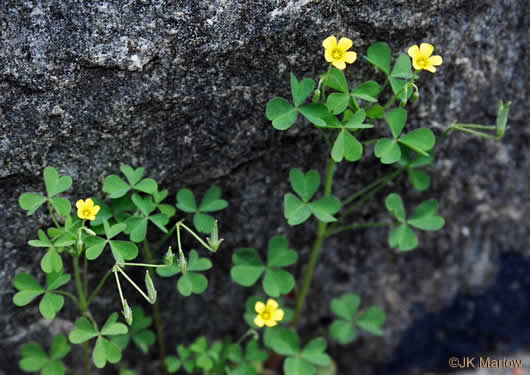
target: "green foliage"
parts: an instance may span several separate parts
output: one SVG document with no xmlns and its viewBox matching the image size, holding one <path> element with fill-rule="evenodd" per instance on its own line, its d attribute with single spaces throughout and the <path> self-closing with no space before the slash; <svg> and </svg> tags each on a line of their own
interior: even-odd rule
<svg viewBox="0 0 530 375">
<path fill-rule="evenodd" d="M 78 344 L 86 342 L 96 337 L 96 343 L 92 352 L 92 360 L 97 368 L 104 368 L 107 362 L 114 364 L 121 360 L 122 352 L 119 346 L 112 342 L 106 337 L 126 334 L 129 330 L 125 324 L 117 322 L 118 318 L 118 314 L 113 312 L 100 330 L 84 317 L 78 318 L 75 323 L 76 327 L 69 335 L 69 340 L 74 344 Z"/>
<path fill-rule="evenodd" d="M 235 364 L 233 369 L 227 367 L 227 375 L 258 375 L 256 368 L 260 367 L 262 363 L 266 361 L 268 357 L 267 352 L 263 351 L 259 346 L 258 340 L 252 340 L 247 343 L 245 351 L 239 343 L 230 345 L 227 350 L 227 358 Z"/>
<path fill-rule="evenodd" d="M 52 343 L 49 355 L 45 352 L 39 344 L 35 342 L 31 342 L 24 345 L 22 349 L 22 358 L 19 364 L 20 368 L 26 372 L 39 372 L 43 375 L 63 375 L 66 373 L 67 369 L 62 359 L 70 352 L 71 348 L 65 335 L 59 335 L 54 338 Z"/>
<path fill-rule="evenodd" d="M 385 323 L 385 314 L 379 307 L 370 307 L 362 311 L 359 311 L 361 301 L 358 295 L 350 293 L 344 295 L 339 298 L 332 299 L 331 306 L 331 310 L 336 314 L 339 319 L 333 321 L 329 328 L 330 335 L 342 344 L 347 344 L 353 342 L 357 336 L 357 328 L 361 328 L 375 335 L 382 335 L 383 333 L 381 326 Z"/>
<path fill-rule="evenodd" d="M 127 348 L 132 338 L 133 343 L 144 353 L 147 354 L 152 346 L 156 342 L 156 337 L 154 333 L 150 328 L 152 324 L 152 318 L 145 315 L 143 308 L 140 306 L 136 306 L 132 308 L 132 313 L 133 319 L 126 335 L 113 336 L 110 340 L 114 343 L 123 351 Z"/>
<path fill-rule="evenodd" d="M 169 373 L 174 373 L 180 370 L 189 374 L 199 372 L 211 375 L 222 375 L 226 374 L 225 369 L 225 363 L 227 359 L 227 350 L 230 344 L 226 342 L 217 341 L 209 345 L 207 339 L 203 336 L 198 338 L 188 347 L 181 345 L 177 345 L 177 352 L 178 356 L 169 356 L 164 360 Z"/>
<path fill-rule="evenodd" d="M 55 273 L 51 273 L 47 274 L 46 283 L 45 287 L 41 286 L 39 282 L 32 276 L 26 273 L 20 273 L 15 276 L 13 283 L 18 292 L 13 297 L 14 304 L 18 306 L 25 306 L 32 302 L 36 297 L 42 296 L 39 306 L 40 314 L 46 319 L 54 319 L 56 315 L 62 308 L 64 304 L 64 297 L 56 293 L 57 289 L 67 284 L 71 278 L 69 274 Z"/>
<path fill-rule="evenodd" d="M 223 210 L 228 206 L 228 202 L 220 198 L 222 193 L 220 188 L 216 186 L 212 186 L 205 194 L 199 205 L 197 205 L 193 192 L 188 189 L 181 189 L 177 194 L 177 208 L 182 211 L 188 213 L 193 213 L 193 223 L 196 230 L 202 233 L 209 234 L 212 232 L 216 219 L 207 213 L 215 212 Z"/>
<path fill-rule="evenodd" d="M 233 262 L 233 266 L 231 270 L 231 276 L 234 281 L 240 285 L 247 287 L 254 285 L 259 278 L 264 274 L 262 283 L 264 291 L 270 296 L 275 297 L 288 293 L 295 287 L 295 280 L 291 273 L 282 269 L 297 263 L 298 255 L 295 251 L 288 248 L 288 242 L 286 238 L 282 236 L 274 236 L 269 241 L 268 248 L 267 263 L 265 264 L 255 249 L 249 248 L 240 248 L 235 251 L 232 257 Z"/>
<path fill-rule="evenodd" d="M 103 189 L 112 199 L 123 197 L 131 190 L 136 190 L 148 194 L 153 194 L 157 192 L 158 186 L 155 180 L 148 178 L 142 179 L 144 172 L 144 168 L 140 168 L 134 169 L 127 165 L 122 165 L 119 170 L 125 175 L 128 182 L 126 182 L 120 177 L 116 175 L 111 175 L 105 178 L 104 182 Z"/>
<path fill-rule="evenodd" d="M 55 168 L 51 167 L 47 167 L 43 172 L 47 196 L 43 196 L 39 194 L 31 193 L 23 193 L 19 198 L 19 204 L 21 208 L 27 211 L 27 216 L 31 215 L 41 206 L 47 201 L 55 210 L 59 215 L 65 217 L 69 215 L 71 210 L 71 203 L 65 198 L 55 196 L 69 189 L 72 185 L 72 178 L 68 176 L 60 176 Z"/>
<path fill-rule="evenodd" d="M 103 223 L 106 239 L 96 236 L 89 236 L 86 240 L 87 245 L 86 254 L 87 259 L 92 260 L 97 259 L 101 254 L 106 246 L 109 245 L 114 258 L 118 263 L 122 263 L 126 260 L 132 260 L 136 258 L 138 254 L 138 248 L 133 242 L 114 240 L 112 239 L 123 232 L 128 226 L 124 223 L 120 223 L 110 226 L 108 221 L 104 220 Z"/>
<path fill-rule="evenodd" d="M 329 365 L 331 360 L 326 351 L 327 344 L 324 338 L 319 337 L 312 340 L 304 347 L 301 347 L 299 338 L 295 331 L 282 327 L 275 327 L 266 329 L 264 340 L 265 345 L 277 353 L 286 356 L 283 366 L 284 375 L 314 375 L 317 367 L 324 367 Z"/>
<path fill-rule="evenodd" d="M 170 277 L 179 274 L 181 275 L 177 283 L 177 288 L 181 295 L 186 296 L 190 296 L 193 294 L 202 294 L 207 289 L 208 283 L 208 279 L 203 275 L 198 272 L 209 270 L 213 266 L 210 260 L 206 258 L 200 257 L 196 250 L 191 250 L 187 262 L 186 270 L 183 272 L 180 263 L 176 262 L 167 267 L 161 268 L 157 268 L 157 274 L 162 277 Z"/>
<path fill-rule="evenodd" d="M 303 223 L 312 215 L 321 221 L 326 222 L 331 222 L 336 221 L 334 214 L 339 211 L 341 204 L 339 200 L 333 196 L 326 196 L 317 200 L 311 201 L 313 197 L 320 185 L 320 176 L 318 172 L 313 169 L 305 174 L 298 168 L 290 170 L 290 180 L 292 188 L 298 195 L 298 197 L 290 193 L 286 194 L 284 198 L 284 214 L 290 225 L 297 225 Z"/>
<path fill-rule="evenodd" d="M 409 251 L 415 249 L 418 244 L 418 240 L 417 236 L 411 228 L 411 226 L 421 230 L 432 231 L 440 230 L 444 226 L 445 221 L 441 216 L 437 215 L 438 207 L 438 202 L 434 199 L 425 201 L 419 205 L 408 219 L 402 199 L 398 194 L 393 193 L 388 195 L 385 202 L 388 210 L 398 221 L 398 226 L 391 231 L 389 238 L 389 245 L 393 248 L 397 248 L 401 251 Z"/>
</svg>

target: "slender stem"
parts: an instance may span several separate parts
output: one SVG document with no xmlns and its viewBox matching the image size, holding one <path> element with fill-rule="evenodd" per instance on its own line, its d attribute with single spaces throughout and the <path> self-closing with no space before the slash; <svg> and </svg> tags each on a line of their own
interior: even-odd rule
<svg viewBox="0 0 530 375">
<path fill-rule="evenodd" d="M 79 300 L 72 294 L 72 293 L 64 291 L 58 290 L 54 290 L 50 293 L 62 295 L 67 297 L 71 299 L 79 308 L 80 306 Z"/>
<path fill-rule="evenodd" d="M 116 270 L 121 273 L 126 280 L 145 298 L 149 303 L 150 301 L 150 300 L 148 296 L 143 291 L 119 266 L 115 266 Z"/>
<path fill-rule="evenodd" d="M 414 82 L 414 81 L 416 77 L 416 72 L 414 71 L 413 75 L 410 81 L 401 88 L 396 94 L 392 96 L 390 100 L 385 104 L 384 108 L 385 112 L 392 104 L 402 92 L 405 88 L 408 88 L 409 84 Z"/>
<path fill-rule="evenodd" d="M 160 265 L 143 263 L 130 263 L 124 262 L 126 263 L 120 263 L 121 265 L 128 266 L 136 266 L 150 268 L 157 268 L 166 267 L 168 266 L 164 264 Z"/>
<path fill-rule="evenodd" d="M 54 211 L 51 204 L 49 199 L 47 200 L 47 204 L 50 214 L 50 215 L 54 224 L 58 229 L 61 226 L 58 223 L 57 219 L 55 217 Z"/>
<path fill-rule="evenodd" d="M 394 172 L 393 172 L 382 177 L 353 194 L 343 201 L 343 206 L 346 206 L 360 196 L 361 196 L 373 188 L 377 186 L 388 179 Z"/>
<path fill-rule="evenodd" d="M 73 255 L 73 268 L 76 287 L 79 301 L 78 305 L 83 315 L 88 316 L 91 320 L 91 315 L 88 310 L 88 304 L 81 279 L 79 268 L 79 255 Z M 88 343 L 86 341 L 83 345 L 84 356 L 85 370 L 85 375 L 91 375 L 91 360 L 90 360 Z"/>
<path fill-rule="evenodd" d="M 457 125 L 453 125 L 453 129 L 479 136 L 489 139 L 493 140 L 497 140 L 497 137 L 481 132 L 475 131 L 468 128 L 464 128 Z"/>
<path fill-rule="evenodd" d="M 490 130 L 496 130 L 496 126 L 494 125 L 486 125 L 474 124 L 470 124 L 456 123 L 455 125 L 458 127 L 468 128 L 472 128 Z"/>
<path fill-rule="evenodd" d="M 328 77 L 330 72 L 332 68 L 332 64 L 329 64 L 329 67 L 327 73 L 325 74 L 325 78 L 323 83 L 324 83 L 322 87 L 321 95 L 321 99 L 324 104 L 325 102 L 325 90 L 327 86 Z"/>
<path fill-rule="evenodd" d="M 160 365 L 162 369 L 162 375 L 168 375 L 168 371 L 165 362 L 166 354 L 166 350 L 164 336 L 164 325 L 163 321 L 161 317 L 160 309 L 158 299 L 152 306 L 153 316 L 155 327 L 157 334 L 157 340 L 158 344 Z M 153 255 L 150 249 L 147 239 L 144 239 L 144 247 L 143 245 L 144 252 L 147 262 L 152 263 L 153 261 Z M 155 278 L 155 274 L 152 269 L 147 269 L 150 274 L 151 278 Z M 179 230 L 180 229 L 176 228 L 177 232 L 177 236 L 179 236 Z M 179 247 L 180 245 L 180 236 L 179 238 Z"/>
<path fill-rule="evenodd" d="M 196 234 L 181 221 L 177 223 L 176 226 L 180 226 L 187 230 L 192 236 L 200 242 L 202 246 L 203 246 L 207 249 L 213 252 L 213 249 Z M 181 248 L 180 241 L 180 236 L 178 228 L 177 229 L 177 236 L 178 240 L 179 248 Z"/>
<path fill-rule="evenodd" d="M 381 190 L 389 183 L 395 178 L 405 171 L 407 168 L 400 168 L 390 175 L 373 189 L 369 191 L 363 196 L 354 204 L 350 207 L 345 210 L 339 219 L 339 222 L 344 218 L 353 212 L 359 207 Z"/>
<path fill-rule="evenodd" d="M 366 228 L 379 227 L 383 227 L 392 225 L 392 223 L 388 222 L 368 222 L 364 223 L 360 223 L 348 225 L 336 228 L 337 229 L 327 230 L 325 239 L 326 238 L 330 237 L 337 234 L 345 231 L 361 229 Z"/>
<path fill-rule="evenodd" d="M 240 344 L 245 338 L 249 336 L 253 336 L 256 340 L 257 339 L 259 338 L 259 334 L 254 329 L 250 329 L 242 335 L 236 342 L 235 344 Z"/>
<path fill-rule="evenodd" d="M 73 256 L 73 263 L 74 275 L 77 291 L 78 296 L 80 304 L 80 308 L 83 313 L 86 313 L 88 306 L 86 296 L 84 292 L 80 274 L 79 269 L 79 256 Z"/>
<path fill-rule="evenodd" d="M 321 251 L 323 242 L 326 236 L 327 223 L 320 221 L 319 220 L 318 225 L 317 237 L 315 241 L 308 265 L 307 266 L 301 290 L 297 297 L 295 312 L 295 316 L 292 325 L 296 326 L 305 307 L 306 298 L 309 291 L 312 280 L 313 274 L 319 255 Z M 324 196 L 330 196 L 333 181 L 333 177 L 335 169 L 335 163 L 333 159 L 329 159 Z"/>
<path fill-rule="evenodd" d="M 83 256 L 83 273 L 84 289 L 85 295 L 89 296 L 88 295 L 88 263 L 86 255 L 86 252 Z M 88 299 L 87 301 L 87 308 L 88 306 Z"/>
<path fill-rule="evenodd" d="M 104 276 L 99 283 L 96 288 L 89 297 L 87 303 L 90 304 L 93 298 L 95 298 L 99 293 L 105 282 L 112 273 L 113 269 L 114 268 L 110 268 Z"/>
<path fill-rule="evenodd" d="M 123 306 L 125 303 L 121 286 L 119 279 L 118 272 L 116 267 L 112 267 L 114 268 L 112 269 L 115 276 L 116 283 L 118 288 L 120 299 Z"/>
</svg>

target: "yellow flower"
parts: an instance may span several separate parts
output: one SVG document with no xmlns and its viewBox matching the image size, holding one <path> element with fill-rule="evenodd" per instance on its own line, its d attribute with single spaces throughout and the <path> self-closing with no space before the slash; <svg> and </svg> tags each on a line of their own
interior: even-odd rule
<svg viewBox="0 0 530 375">
<path fill-rule="evenodd" d="M 408 54 L 412 59 L 412 63 L 415 70 L 427 70 L 433 73 L 436 72 L 435 66 L 440 66 L 443 62 L 442 57 L 438 55 L 431 56 L 435 48 L 430 44 L 426 43 L 422 43 L 419 48 L 416 44 L 412 46 L 408 49 Z"/>
<path fill-rule="evenodd" d="M 78 217 L 84 220 L 91 220 L 91 221 L 95 220 L 96 216 L 100 209 L 100 206 L 94 204 L 93 200 L 89 198 L 86 201 L 82 200 L 78 200 L 76 203 Z"/>
<path fill-rule="evenodd" d="M 322 44 L 325 49 L 325 58 L 327 62 L 332 63 L 332 65 L 341 70 L 344 70 L 346 67 L 346 63 L 351 64 L 355 62 L 357 57 L 356 52 L 350 51 L 346 51 L 351 48 L 353 43 L 350 39 L 342 37 L 337 44 L 336 36 L 330 36 L 324 40 Z"/>
<path fill-rule="evenodd" d="M 272 327 L 277 325 L 277 322 L 282 320 L 284 316 L 284 310 L 280 309 L 278 303 L 273 299 L 268 299 L 266 304 L 260 301 L 255 304 L 255 310 L 257 313 L 256 319 L 255 317 L 254 322 L 258 327 L 263 327 L 264 325 L 268 327 Z"/>
</svg>

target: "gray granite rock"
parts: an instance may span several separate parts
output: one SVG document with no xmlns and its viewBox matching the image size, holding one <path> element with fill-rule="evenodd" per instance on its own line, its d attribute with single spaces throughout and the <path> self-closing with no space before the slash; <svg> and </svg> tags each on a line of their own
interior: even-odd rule
<svg viewBox="0 0 530 375">
<path fill-rule="evenodd" d="M 3 0 L 0 5 L 0 208 L 0 359 L 0 375 L 21 373 L 17 366 L 21 344 L 33 338 L 45 342 L 52 333 L 68 330 L 77 312 L 69 307 L 52 326 L 42 320 L 36 308 L 19 309 L 12 305 L 12 278 L 18 271 L 39 272 L 40 254 L 25 244 L 36 235 L 37 229 L 50 224 L 42 211 L 28 219 L 16 203 L 21 192 L 42 190 L 42 169 L 49 164 L 75 179 L 69 197 L 74 200 L 100 191 L 104 175 L 117 172 L 121 162 L 143 167 L 173 194 L 186 185 L 203 192 L 212 182 L 220 185 L 231 205 L 220 218 L 225 241 L 223 250 L 214 256 L 215 270 L 210 273 L 210 287 L 204 296 L 184 299 L 175 293 L 173 281 L 162 283 L 160 295 L 164 300 L 170 348 L 203 333 L 214 339 L 243 332 L 242 305 L 250 292 L 229 281 L 230 255 L 235 247 L 248 246 L 264 249 L 270 236 L 283 232 L 306 261 L 313 238 L 314 222 L 290 229 L 283 218 L 282 197 L 288 189 L 288 170 L 293 167 L 325 169 L 328 152 L 314 130 L 300 123 L 285 133 L 276 132 L 264 116 L 265 105 L 272 96 L 289 94 L 288 75 L 291 70 L 299 76 L 314 76 L 326 68 L 320 41 L 332 34 L 353 38 L 355 51 L 362 54 L 376 40 L 388 41 L 395 52 L 405 52 L 409 45 L 428 40 L 445 59 L 436 75 L 422 74 L 420 102 L 408 114 L 413 126 L 431 126 L 439 135 L 452 120 L 479 123 L 493 123 L 498 99 L 513 101 L 508 133 L 501 144 L 462 135 L 450 137 L 432 171 L 433 187 L 427 194 L 411 192 L 405 178 L 388 188 L 405 194 L 407 205 L 413 205 L 428 197 L 438 197 L 448 223 L 443 231 L 421 235 L 421 248 L 405 255 L 388 249 L 385 228 L 340 235 L 326 242 L 301 328 L 309 335 L 329 314 L 329 299 L 345 292 L 358 292 L 366 303 L 380 304 L 388 314 L 385 338 L 364 337 L 345 349 L 332 344 L 330 352 L 337 360 L 341 374 L 370 374 L 389 358 L 404 331 L 417 317 L 412 307 L 419 303 L 432 312 L 449 302 L 457 292 L 480 290 L 493 280 L 498 255 L 509 251 L 527 255 L 530 220 L 528 182 L 530 166 L 528 115 L 529 64 L 528 47 L 529 12 L 523 1 L 494 0 L 382 1 L 348 0 L 321 1 L 299 0 L 258 2 L 233 0 L 190 1 L 146 0 L 84 2 L 74 1 Z M 339 165 L 335 192 L 342 197 L 388 171 L 368 153 L 361 163 Z M 349 79 L 381 78 L 362 60 L 347 69 Z M 97 302 L 101 307 L 101 320 L 119 305 L 112 287 Z M 378 195 L 359 215 L 365 218 L 383 217 L 383 194 Z M 146 369 L 146 360 L 133 351 L 125 358 L 132 367 Z M 95 279 L 108 265 L 98 261 Z"/>
</svg>

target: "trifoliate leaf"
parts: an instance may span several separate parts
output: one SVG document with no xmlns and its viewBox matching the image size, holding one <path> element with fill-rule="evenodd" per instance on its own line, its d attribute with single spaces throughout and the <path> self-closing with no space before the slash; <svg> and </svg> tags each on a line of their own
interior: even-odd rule
<svg viewBox="0 0 530 375">
<path fill-rule="evenodd" d="M 32 193 L 23 193 L 19 198 L 19 204 L 21 208 L 27 211 L 28 216 L 32 215 L 43 203 L 47 201 L 47 198 L 44 196 Z"/>
<path fill-rule="evenodd" d="M 360 315 L 356 323 L 359 327 L 373 334 L 378 335 L 383 335 L 382 326 L 385 321 L 385 314 L 383 310 L 377 307 L 370 307 Z"/>
<path fill-rule="evenodd" d="M 288 272 L 281 269 L 267 269 L 263 281 L 263 287 L 268 296 L 274 297 L 278 297 L 283 294 L 288 294 L 294 287 L 296 283 L 294 278 L 291 273 Z"/>
<path fill-rule="evenodd" d="M 360 303 L 360 298 L 358 295 L 351 293 L 343 295 L 339 298 L 332 299 L 331 304 L 331 308 L 334 313 L 341 318 L 347 321 L 353 319 L 358 310 Z"/>
<path fill-rule="evenodd" d="M 308 120 L 312 123 L 317 126 L 326 126 L 326 119 L 332 116 L 325 105 L 321 104 L 312 104 L 307 104 L 299 108 L 298 107 L 298 111 Z"/>
<path fill-rule="evenodd" d="M 349 91 L 347 82 L 345 78 L 344 72 L 335 68 L 333 66 L 327 75 L 327 78 L 325 82 L 326 86 L 330 87 L 338 91 L 345 93 Z"/>
<path fill-rule="evenodd" d="M 56 169 L 52 167 L 46 167 L 44 171 L 44 180 L 48 195 L 50 198 L 67 190 L 72 186 L 72 178 L 68 176 L 59 177 L 59 175 Z"/>
<path fill-rule="evenodd" d="M 50 201 L 52 205 L 60 216 L 67 217 L 65 216 L 71 215 L 70 214 L 72 207 L 70 202 L 68 199 L 60 197 L 55 197 L 50 199 Z"/>
<path fill-rule="evenodd" d="M 332 196 L 326 196 L 309 204 L 308 205 L 312 212 L 320 221 L 327 222 L 332 222 L 337 220 L 333 215 L 340 210 L 341 206 L 340 201 L 336 197 Z"/>
<path fill-rule="evenodd" d="M 347 94 L 341 93 L 331 93 L 327 98 L 326 105 L 330 113 L 335 115 L 344 112 L 347 108 L 351 97 Z"/>
<path fill-rule="evenodd" d="M 361 158 L 363 149 L 361 144 L 348 130 L 342 129 L 339 133 L 333 145 L 331 153 L 332 157 L 335 162 L 341 162 L 345 158 L 349 161 L 353 162 L 358 160 Z"/>
<path fill-rule="evenodd" d="M 289 357 L 284 361 L 283 370 L 285 375 L 314 375 L 315 371 L 314 367 L 306 360 L 300 357 Z"/>
<path fill-rule="evenodd" d="M 389 195 L 388 195 L 385 201 L 386 206 L 387 210 L 393 214 L 399 221 L 405 221 L 406 217 L 405 207 L 401 198 L 398 194 L 394 193 L 393 193 Z"/>
<path fill-rule="evenodd" d="M 417 191 L 424 191 L 428 189 L 430 185 L 431 180 L 430 176 L 421 170 L 420 170 L 413 168 L 408 168 L 408 173 L 409 179 L 411 183 Z"/>
<path fill-rule="evenodd" d="M 291 89 L 293 100 L 295 107 L 300 106 L 309 96 L 315 87 L 315 82 L 311 79 L 306 78 L 299 82 L 296 77 L 292 72 L 291 75 Z"/>
<path fill-rule="evenodd" d="M 377 102 L 377 97 L 380 91 L 380 87 L 378 83 L 374 81 L 367 81 L 362 84 L 352 91 L 353 96 L 366 101 L 371 102 Z"/>
<path fill-rule="evenodd" d="M 290 169 L 290 179 L 291 185 L 294 191 L 306 202 L 310 201 L 311 199 L 318 189 L 320 185 L 320 174 L 315 170 L 311 170 L 305 174 L 298 168 Z"/>
<path fill-rule="evenodd" d="M 268 246 L 268 250 L 267 265 L 270 267 L 286 267 L 295 264 L 298 258 L 297 252 L 288 248 L 288 243 L 287 239 L 283 236 L 273 236 L 269 241 Z"/>
<path fill-rule="evenodd" d="M 234 253 L 232 257 L 233 265 L 234 265 L 231 270 L 231 276 L 234 281 L 240 285 L 248 287 L 254 285 L 256 281 L 260 278 L 262 274 L 265 270 L 265 266 L 255 249 L 247 248 L 238 248 Z"/>
<path fill-rule="evenodd" d="M 188 189 L 180 189 L 178 193 L 177 194 L 177 208 L 184 212 L 193 213 L 197 210 L 197 207 L 194 195 L 192 191 Z"/>
<path fill-rule="evenodd" d="M 144 179 L 134 186 L 135 190 L 137 190 L 147 194 L 153 194 L 158 190 L 158 186 L 155 180 L 154 180 L 150 178 L 145 178 L 147 179 Z"/>
<path fill-rule="evenodd" d="M 434 146 L 436 141 L 435 137 L 431 130 L 426 128 L 421 128 L 413 131 L 400 138 L 399 142 L 411 148 L 417 152 L 424 155 L 428 156 L 427 151 L 431 150 Z"/>
<path fill-rule="evenodd" d="M 396 78 L 409 79 L 412 77 L 411 68 L 412 70 L 411 62 L 410 58 L 405 54 L 400 54 L 400 55 L 396 61 L 393 68 L 391 73 L 391 77 Z"/>
<path fill-rule="evenodd" d="M 289 225 L 297 225 L 302 223 L 306 221 L 311 215 L 311 211 L 307 205 L 298 198 L 292 194 L 289 193 L 284 196 L 284 215 L 287 220 Z"/>
<path fill-rule="evenodd" d="M 377 42 L 369 47 L 367 51 L 367 55 L 366 60 L 386 74 L 390 74 L 391 50 L 387 43 L 381 42 Z"/>
<path fill-rule="evenodd" d="M 396 228 L 392 230 L 392 231 L 389 237 L 389 245 L 393 248 L 397 248 L 401 251 L 408 251 L 412 250 L 416 248 L 418 244 L 418 240 L 417 236 L 408 225 L 402 224 Z"/>
<path fill-rule="evenodd" d="M 327 345 L 326 341 L 323 337 L 319 337 L 310 341 L 304 348 L 301 352 L 301 357 L 310 363 L 314 365 L 321 366 L 325 366 L 330 365 L 331 359 L 325 352 Z"/>
<path fill-rule="evenodd" d="M 300 351 L 300 345 L 298 335 L 294 331 L 287 328 L 281 327 L 273 327 L 267 329 L 265 335 L 264 341 L 266 346 L 267 346 L 279 354 L 288 356 L 295 355 Z"/>
<path fill-rule="evenodd" d="M 142 167 L 135 169 L 128 165 L 121 165 L 120 167 L 120 171 L 125 175 L 130 185 L 133 186 L 139 182 L 143 176 L 145 171 Z"/>
<path fill-rule="evenodd" d="M 396 162 L 400 160 L 401 156 L 401 150 L 396 140 L 386 138 L 378 140 L 376 144 L 374 151 L 375 155 L 380 159 L 382 164 L 391 164 Z"/>
<path fill-rule="evenodd" d="M 213 212 L 221 210 L 228 206 L 228 202 L 221 199 L 221 190 L 218 186 L 213 186 L 206 192 L 201 202 L 199 207 L 199 211 L 204 212 Z"/>
<path fill-rule="evenodd" d="M 113 199 L 122 197 L 130 190 L 130 186 L 117 175 L 110 175 L 105 178 L 104 183 L 103 189 L 109 196 L 109 197 Z"/>
<path fill-rule="evenodd" d="M 268 102 L 266 109 L 266 116 L 268 120 L 272 121 L 273 127 L 279 130 L 285 130 L 289 129 L 296 120 L 298 115 L 296 109 L 289 104 L 288 101 L 283 98 L 279 97 L 275 97 Z"/>
<path fill-rule="evenodd" d="M 357 332 L 352 322 L 348 321 L 340 320 L 336 320 L 329 326 L 329 331 L 330 335 L 336 339 L 339 343 L 344 344 L 348 344 L 354 341 L 357 336 Z"/>
<path fill-rule="evenodd" d="M 209 215 L 201 213 L 196 213 L 193 217 L 193 221 L 194 225 L 197 230 L 198 231 L 205 234 L 210 234 L 212 230 L 215 223 L 215 218 Z"/>
<path fill-rule="evenodd" d="M 394 138 L 397 139 L 400 135 L 405 125 L 407 118 L 407 111 L 402 108 L 398 107 L 393 109 L 387 114 L 386 119 L 387 124 L 388 124 Z"/>
</svg>

